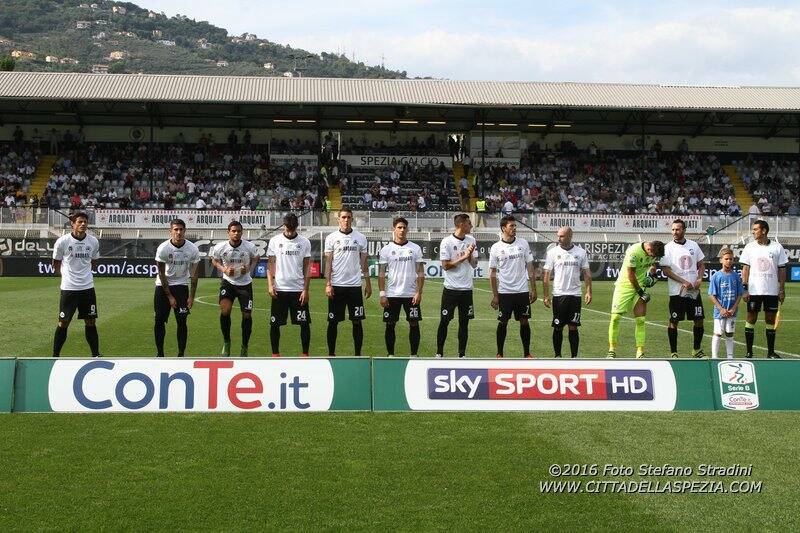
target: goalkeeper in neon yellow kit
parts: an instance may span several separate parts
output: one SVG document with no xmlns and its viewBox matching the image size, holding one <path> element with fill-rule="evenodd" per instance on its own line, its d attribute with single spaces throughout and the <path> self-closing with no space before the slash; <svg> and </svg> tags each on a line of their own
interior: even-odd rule
<svg viewBox="0 0 800 533">
<path fill-rule="evenodd" d="M 616 358 L 616 348 L 619 335 L 619 324 L 623 315 L 633 309 L 635 320 L 636 358 L 644 358 L 646 310 L 651 295 L 644 290 L 653 286 L 656 281 L 655 275 L 657 262 L 664 254 L 664 243 L 660 241 L 650 241 L 633 244 L 626 251 L 622 266 L 615 284 L 612 302 L 611 317 L 609 328 L 609 347 L 608 358 Z"/>
</svg>

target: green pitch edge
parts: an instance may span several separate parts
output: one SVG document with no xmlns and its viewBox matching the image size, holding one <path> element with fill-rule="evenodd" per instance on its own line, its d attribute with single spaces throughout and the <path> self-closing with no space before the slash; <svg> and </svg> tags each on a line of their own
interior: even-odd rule
<svg viewBox="0 0 800 533">
<path fill-rule="evenodd" d="M 334 393 L 330 411 L 372 411 L 372 391 L 370 375 L 371 371 L 371 360 L 367 358 L 330 358 L 330 362 L 334 377 Z"/>
<path fill-rule="evenodd" d="M 18 412 L 53 412 L 50 405 L 48 391 L 50 374 L 54 363 L 54 359 L 37 359 L 21 358 L 16 360 L 16 375 L 14 381 L 14 400 L 13 411 Z"/>
<path fill-rule="evenodd" d="M 7 413 L 11 412 L 13 403 L 13 396 L 15 369 L 15 359 L 11 358 L 2 358 L 0 361 L 0 413 Z"/>
</svg>

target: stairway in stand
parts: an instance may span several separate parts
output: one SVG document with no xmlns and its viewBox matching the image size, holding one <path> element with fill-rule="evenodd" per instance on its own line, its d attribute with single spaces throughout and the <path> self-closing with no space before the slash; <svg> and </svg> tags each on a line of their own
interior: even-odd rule
<svg viewBox="0 0 800 533">
<path fill-rule="evenodd" d="M 754 199 L 747 189 L 741 177 L 738 173 L 735 166 L 731 165 L 724 165 L 723 169 L 730 180 L 733 187 L 736 200 L 740 207 L 742 213 L 747 213 Z"/>
<path fill-rule="evenodd" d="M 463 176 L 465 176 L 465 170 L 463 164 L 459 161 L 454 161 L 453 166 L 453 174 L 455 185 L 455 189 L 458 195 L 459 203 L 461 202 L 461 198 L 460 181 Z M 475 210 L 476 195 L 474 190 L 468 179 L 468 187 L 470 200 L 469 201 L 468 212 L 474 212 Z"/>
<path fill-rule="evenodd" d="M 43 155 L 41 157 L 28 191 L 28 196 L 35 195 L 40 198 L 43 195 L 49 181 L 51 174 L 52 168 L 59 156 L 54 155 Z"/>
<path fill-rule="evenodd" d="M 331 202 L 331 208 L 332 212 L 336 212 L 342 208 L 342 195 L 339 186 L 333 186 L 328 188 L 328 198 Z"/>
</svg>

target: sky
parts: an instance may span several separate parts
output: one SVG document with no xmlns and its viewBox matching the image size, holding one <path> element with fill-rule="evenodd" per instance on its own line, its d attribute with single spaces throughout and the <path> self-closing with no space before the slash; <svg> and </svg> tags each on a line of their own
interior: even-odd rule
<svg viewBox="0 0 800 533">
<path fill-rule="evenodd" d="M 800 2 L 682 1 L 646 2 L 624 1 L 589 2 L 564 0 L 560 2 L 517 1 L 353 0 L 326 1 L 308 0 L 276 1 L 268 0 L 138 0 L 136 5 L 169 15 L 181 14 L 225 28 L 231 36 L 249 32 L 271 41 L 314 52 L 339 52 L 364 63 L 405 71 L 410 75 L 460 80 L 609 82 L 693 85 L 765 85 L 800 86 Z"/>
</svg>

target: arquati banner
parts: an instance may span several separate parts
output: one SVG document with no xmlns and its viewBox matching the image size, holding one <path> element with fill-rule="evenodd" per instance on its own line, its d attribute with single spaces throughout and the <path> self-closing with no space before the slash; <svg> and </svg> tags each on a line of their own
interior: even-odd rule
<svg viewBox="0 0 800 533">
<path fill-rule="evenodd" d="M 94 227 L 106 228 L 157 229 L 168 229 L 170 221 L 175 218 L 179 218 L 185 221 L 188 227 L 195 229 L 225 229 L 230 221 L 237 220 L 243 225 L 244 229 L 258 229 L 271 224 L 270 214 L 250 211 L 179 210 L 148 210 L 96 209 Z"/>
<path fill-rule="evenodd" d="M 652 232 L 669 234 L 675 217 L 671 215 L 656 215 L 640 214 L 634 215 L 602 214 L 538 213 L 536 217 L 537 229 L 544 231 L 551 230 L 555 231 L 561 227 L 570 226 L 575 231 L 630 232 L 648 233 Z M 703 217 L 698 215 L 687 215 L 680 218 L 686 222 L 686 228 L 689 233 L 695 233 L 703 232 Z"/>
<path fill-rule="evenodd" d="M 14 396 L 14 411 L 30 412 L 218 412 L 370 410 L 370 367 L 368 359 L 344 358 L 332 360 L 319 358 L 247 359 L 149 359 L 133 358 L 111 359 L 64 359 L 18 359 Z"/>
<path fill-rule="evenodd" d="M 425 166 L 430 164 L 437 168 L 441 163 L 448 169 L 452 168 L 452 158 L 448 155 L 429 156 L 411 155 L 340 155 L 339 159 L 346 161 L 348 165 L 355 168 L 366 167 L 398 167 L 406 163 L 414 163 L 420 166 Z"/>
</svg>

